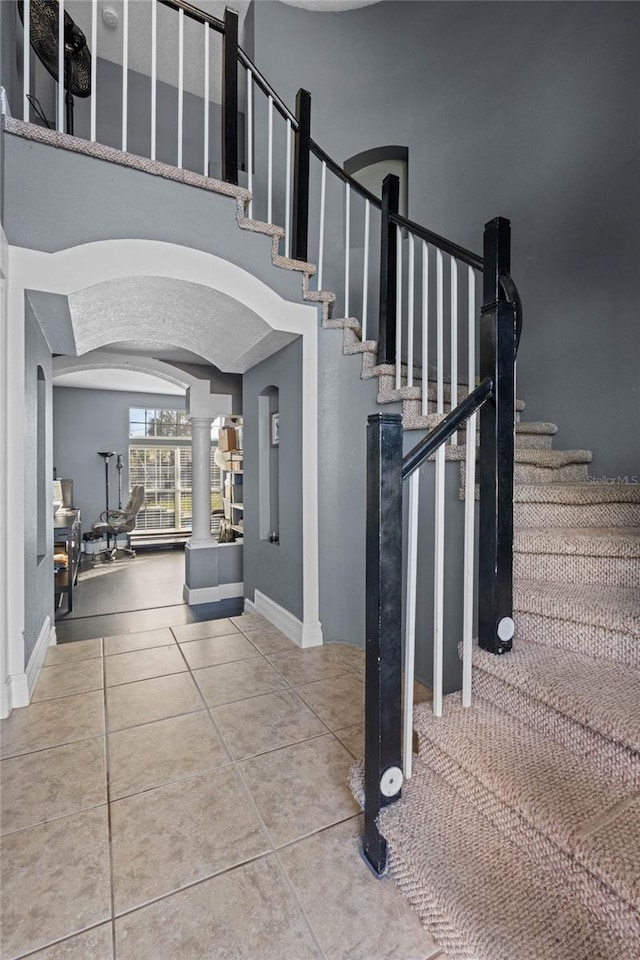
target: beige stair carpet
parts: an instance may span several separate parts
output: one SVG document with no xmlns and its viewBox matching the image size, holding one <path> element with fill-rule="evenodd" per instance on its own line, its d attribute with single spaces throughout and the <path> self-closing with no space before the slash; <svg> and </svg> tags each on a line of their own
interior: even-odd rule
<svg viewBox="0 0 640 960">
<path fill-rule="evenodd" d="M 588 481 L 589 451 L 551 450 L 555 425 L 519 425 L 516 429 L 514 573 L 515 650 L 500 658 L 474 648 L 474 705 L 465 711 L 457 695 L 445 698 L 444 718 L 434 718 L 427 704 L 415 708 L 415 726 L 421 743 L 411 782 L 404 785 L 401 799 L 381 812 L 379 826 L 388 843 L 390 871 L 452 960 L 588 960 L 638 960 L 640 939 L 640 488 L 630 484 L 601 485 Z M 353 792 L 362 799 L 361 766 L 352 775 Z M 460 459 L 464 492 L 462 447 L 448 451 L 449 459 Z M 518 437 L 543 437 L 523 446 Z"/>
</svg>

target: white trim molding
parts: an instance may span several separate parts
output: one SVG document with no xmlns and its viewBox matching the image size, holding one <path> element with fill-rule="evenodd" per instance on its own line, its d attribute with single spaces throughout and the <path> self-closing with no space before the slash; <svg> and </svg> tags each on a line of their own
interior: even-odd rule
<svg viewBox="0 0 640 960">
<path fill-rule="evenodd" d="M 23 632 L 25 619 L 24 548 L 24 335 L 25 291 L 29 289 L 72 297 L 96 285 L 133 278 L 166 278 L 200 285 L 226 295 L 254 313 L 263 337 L 268 329 L 303 338 L 303 543 L 304 625 L 283 611 L 290 636 L 303 647 L 320 644 L 319 595 L 317 364 L 318 339 L 317 306 L 287 301 L 262 281 L 239 266 L 214 255 L 196 249 L 160 241 L 132 239 L 95 241 L 51 253 L 15 246 L 4 247 L 2 268 L 6 281 L 0 299 L 7 295 L 7 325 L 0 333 L 0 345 L 5 347 L 0 358 L 0 399 L 5 400 L 0 427 L 0 459 L 6 470 L 6 478 L 0 481 L 0 521 L 4 521 L 4 543 L 0 557 L 0 599 L 8 601 L 1 614 L 0 686 L 4 704 L 11 706 L 13 679 L 25 672 Z M 84 322 L 84 317 L 72 313 L 75 340 L 79 354 L 105 346 L 113 336 L 113 329 Z M 209 351 L 191 343 L 183 331 L 177 330 L 170 336 L 171 345 L 195 350 L 206 357 Z M 141 334 L 133 316 L 125 339 L 138 339 Z M 12 686 L 10 691 L 1 688 L 3 682 Z"/>
<path fill-rule="evenodd" d="M 56 635 L 55 624 L 52 623 L 49 615 L 47 615 L 42 626 L 25 672 L 26 676 L 28 691 L 28 700 L 30 700 L 34 690 L 49 646 L 56 645 Z M 15 702 L 13 706 L 19 706 Z"/>
<path fill-rule="evenodd" d="M 0 684 L 0 719 L 8 717 L 12 709 L 29 706 L 46 654 L 48 647 L 57 643 L 55 625 L 48 614 L 44 620 L 25 672 L 10 675 L 7 679 Z"/>
<path fill-rule="evenodd" d="M 248 612 L 261 614 L 298 646 L 302 648 L 309 648 L 323 645 L 322 627 L 319 621 L 302 622 L 283 607 L 256 589 L 254 593 L 254 602 L 245 598 L 245 611 Z"/>
<path fill-rule="evenodd" d="M 237 583 L 225 583 L 214 586 L 201 588 L 190 588 L 185 584 L 183 587 L 183 598 L 188 605 L 192 606 L 197 604 L 218 602 L 222 600 L 238 598 L 242 598 L 244 591 L 244 582 Z"/>
</svg>

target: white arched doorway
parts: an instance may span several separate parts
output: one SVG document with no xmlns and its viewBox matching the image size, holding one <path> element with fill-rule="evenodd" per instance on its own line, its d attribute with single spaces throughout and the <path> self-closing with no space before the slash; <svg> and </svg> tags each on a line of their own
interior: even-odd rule
<svg viewBox="0 0 640 960">
<path fill-rule="evenodd" d="M 24 467 L 25 292 L 32 290 L 67 296 L 77 351 L 80 356 L 116 340 L 150 339 L 178 345 L 195 352 L 223 370 L 241 373 L 297 337 L 302 345 L 302 390 L 303 625 L 308 637 L 321 638 L 318 609 L 317 370 L 317 321 L 315 307 L 288 302 L 255 277 L 221 258 L 193 249 L 164 242 L 124 239 L 91 243 L 53 253 L 9 247 L 7 348 L 4 356 L 6 467 L 5 495 L 0 506 L 0 523 L 5 531 L 0 604 L 3 609 L 2 630 L 1 715 L 6 715 L 15 706 L 27 705 L 40 663 L 25 663 L 24 637 L 25 579 L 23 546 L 25 538 Z"/>
</svg>

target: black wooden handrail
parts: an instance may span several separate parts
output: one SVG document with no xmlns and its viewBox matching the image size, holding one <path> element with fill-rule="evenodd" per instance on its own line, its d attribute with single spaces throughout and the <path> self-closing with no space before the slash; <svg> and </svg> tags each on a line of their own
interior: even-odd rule
<svg viewBox="0 0 640 960">
<path fill-rule="evenodd" d="M 482 270 L 484 261 L 480 256 L 418 224 L 398 214 L 391 214 L 390 218 L 392 222 L 412 233 L 416 236 L 435 246 L 444 252 L 478 270 Z"/>
<path fill-rule="evenodd" d="M 298 126 L 298 122 L 295 115 L 286 105 L 243 49 L 238 46 L 238 60 L 246 69 L 250 70 L 257 85 L 267 97 L 271 97 L 276 108 L 283 118 L 291 122 L 293 130 L 297 132 Z"/>
<path fill-rule="evenodd" d="M 202 24 L 207 24 L 213 29 L 220 33 L 224 34 L 224 22 L 218 18 L 208 14 L 185 0 L 158 0 L 161 4 L 177 11 L 181 10 L 190 18 Z"/>
<path fill-rule="evenodd" d="M 403 458 L 402 467 L 402 479 L 406 480 L 413 473 L 475 413 L 494 394 L 494 381 L 490 378 L 486 378 L 432 430 Z"/>
<path fill-rule="evenodd" d="M 310 141 L 310 149 L 319 160 L 325 163 L 332 173 L 344 182 L 348 184 L 367 201 L 380 210 L 382 205 L 381 200 L 372 193 L 349 174 L 335 161 L 312 139 Z"/>
</svg>

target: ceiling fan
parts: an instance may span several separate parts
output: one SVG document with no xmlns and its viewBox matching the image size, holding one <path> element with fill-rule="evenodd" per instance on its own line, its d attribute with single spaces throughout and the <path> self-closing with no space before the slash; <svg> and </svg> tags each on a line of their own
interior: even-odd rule
<svg viewBox="0 0 640 960">
<path fill-rule="evenodd" d="M 64 15 L 64 81 L 66 113 L 66 132 L 73 135 L 74 129 L 73 111 L 74 107 L 74 97 L 87 98 L 91 93 L 91 54 L 87 45 L 85 35 L 65 10 Z M 31 0 L 29 9 L 30 35 L 30 44 L 41 62 L 52 77 L 59 81 L 59 7 L 58 0 Z M 20 17 L 24 25 L 24 0 L 17 0 Z"/>
</svg>

